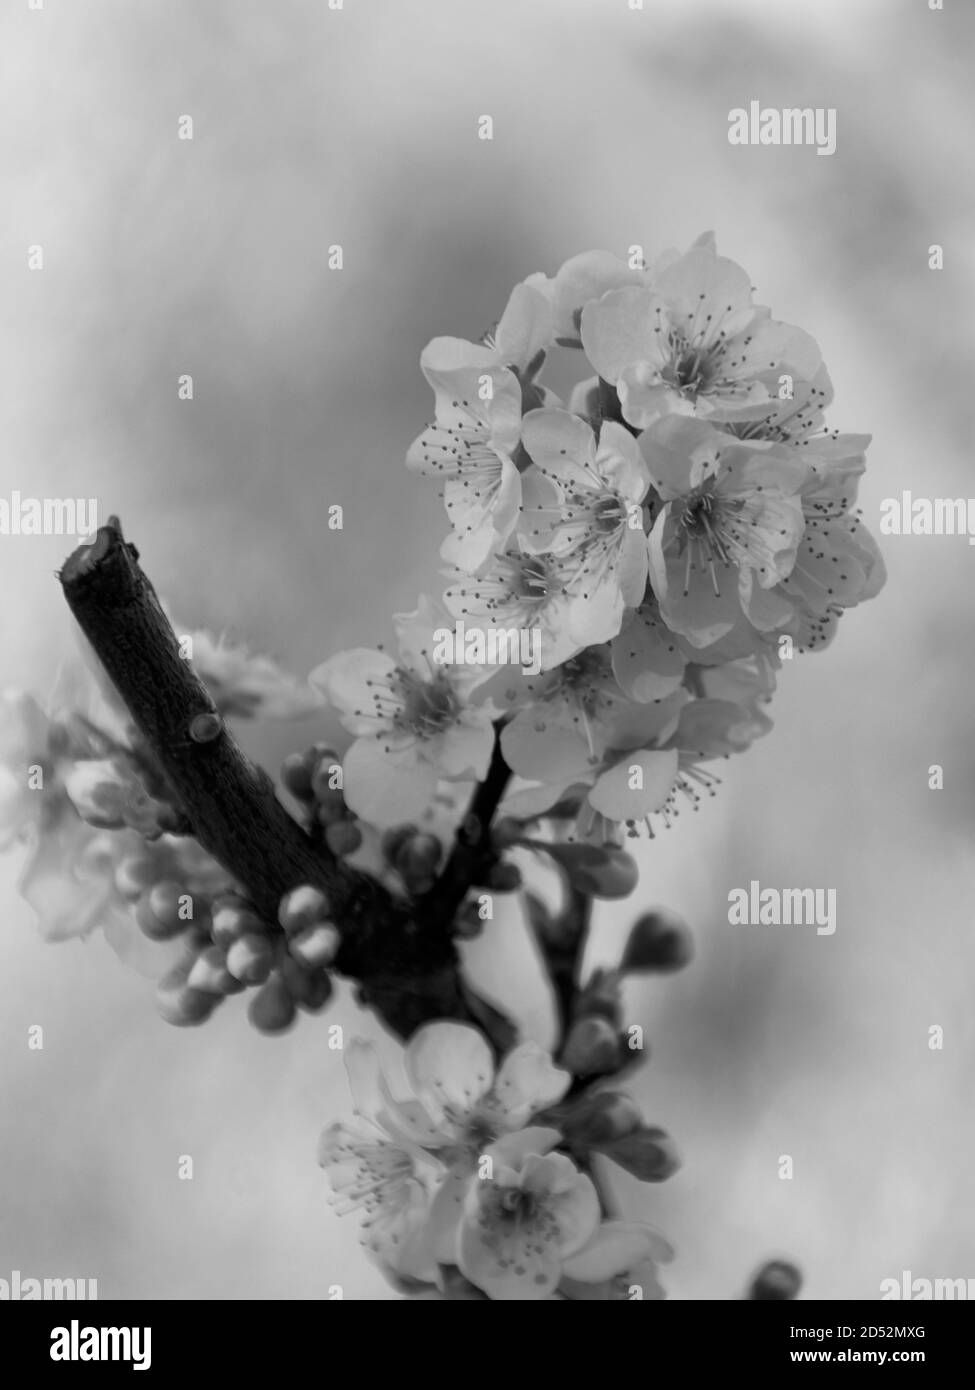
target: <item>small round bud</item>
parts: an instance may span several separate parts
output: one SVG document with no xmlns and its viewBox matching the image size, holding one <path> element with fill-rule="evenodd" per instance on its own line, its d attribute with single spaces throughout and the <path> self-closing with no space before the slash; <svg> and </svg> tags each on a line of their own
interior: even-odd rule
<svg viewBox="0 0 975 1390">
<path fill-rule="evenodd" d="M 274 947 L 267 936 L 248 932 L 232 942 L 227 951 L 226 961 L 228 970 L 237 980 L 250 985 L 261 984 L 267 979 L 274 961 Z"/>
<path fill-rule="evenodd" d="M 194 920 L 193 916 L 187 916 L 186 912 L 193 914 L 193 896 L 187 892 L 186 885 L 174 879 L 168 878 L 156 881 L 148 890 L 149 901 L 155 915 L 161 920 L 174 919 L 185 923 Z"/>
<path fill-rule="evenodd" d="M 565 1123 L 566 1132 L 571 1141 L 591 1146 L 629 1136 L 641 1128 L 643 1124 L 643 1117 L 639 1107 L 629 1095 L 614 1091 L 600 1091 L 581 1100 L 576 1106 Z"/>
<path fill-rule="evenodd" d="M 522 886 L 522 876 L 521 871 L 517 865 L 507 862 L 500 862 L 492 866 L 487 877 L 487 886 L 496 892 L 503 893 L 515 891 Z"/>
<path fill-rule="evenodd" d="M 344 856 L 355 852 L 362 844 L 362 832 L 353 820 L 343 820 L 327 825 L 325 831 L 325 841 L 332 853 L 338 856 Z"/>
<path fill-rule="evenodd" d="M 597 968 L 593 972 L 579 996 L 574 1013 L 576 1018 L 591 1017 L 599 1017 L 606 1020 L 616 1032 L 620 1027 L 622 1019 L 622 1002 L 620 986 L 620 977 L 617 971 Z"/>
<path fill-rule="evenodd" d="M 598 1017 L 579 1018 L 571 1027 L 561 1058 L 561 1064 L 574 1075 L 583 1077 L 607 1074 L 617 1070 L 620 1064 L 620 1047 L 618 1033 L 606 1019 Z"/>
<path fill-rule="evenodd" d="M 214 942 L 227 949 L 236 941 L 245 935 L 260 936 L 264 931 L 264 923 L 254 911 L 241 900 L 230 900 L 223 898 L 213 904 L 211 932 Z"/>
<path fill-rule="evenodd" d="M 802 1286 L 802 1277 L 796 1266 L 786 1261 L 777 1260 L 766 1263 L 755 1275 L 749 1289 L 748 1296 L 749 1300 L 770 1301 L 788 1301 L 796 1298 Z"/>
<path fill-rule="evenodd" d="M 278 921 L 287 934 L 296 933 L 327 918 L 329 910 L 329 902 L 325 892 L 311 885 L 305 884 L 292 889 L 281 900 L 278 912 Z"/>
<path fill-rule="evenodd" d="M 172 939 L 186 930 L 193 923 L 180 917 L 180 900 L 184 888 L 174 880 L 161 880 L 142 893 L 137 902 L 135 912 L 136 921 L 142 933 L 152 940 L 161 941 Z"/>
<path fill-rule="evenodd" d="M 404 824 L 392 828 L 386 831 L 381 838 L 381 852 L 389 863 L 395 866 L 400 850 L 407 840 L 417 833 L 417 827 L 412 824 Z"/>
<path fill-rule="evenodd" d="M 631 930 L 620 967 L 625 973 L 669 973 L 682 969 L 694 956 L 694 941 L 688 926 L 682 917 L 668 909 L 659 909 L 640 916 Z"/>
<path fill-rule="evenodd" d="M 296 1016 L 296 1004 L 279 973 L 273 973 L 252 997 L 248 1006 L 248 1017 L 252 1025 L 261 1032 L 267 1034 L 281 1033 L 292 1025 Z"/>
<path fill-rule="evenodd" d="M 196 715 L 191 721 L 189 727 L 189 736 L 193 742 L 201 744 L 212 742 L 218 738 L 223 729 L 223 722 L 220 716 L 214 712 L 209 711 Z"/>
<path fill-rule="evenodd" d="M 315 806 L 315 817 L 320 825 L 327 827 L 346 822 L 349 812 L 344 800 L 332 800 L 316 801 Z"/>
<path fill-rule="evenodd" d="M 192 988 L 219 995 L 226 995 L 239 993 L 245 988 L 244 984 L 232 975 L 227 968 L 225 951 L 219 946 L 212 944 L 203 949 L 197 957 L 190 970 L 187 983 Z"/>
<path fill-rule="evenodd" d="M 562 865 L 573 887 L 598 898 L 614 899 L 628 896 L 637 885 L 639 874 L 637 863 L 627 852 L 614 846 L 599 846 L 582 843 L 546 844 L 546 851 Z"/>
<path fill-rule="evenodd" d="M 311 785 L 314 796 L 319 802 L 338 804 L 344 807 L 344 794 L 341 786 L 332 783 L 341 780 L 336 774 L 341 772 L 341 764 L 332 750 L 327 750 L 328 756 L 323 756 L 317 763 L 311 775 Z"/>
<path fill-rule="evenodd" d="M 159 980 L 156 989 L 156 997 L 158 1010 L 165 1021 L 176 1026 L 193 1026 L 201 1023 L 209 1017 L 219 1001 L 219 996 L 190 986 L 188 982 L 188 972 L 185 964 L 181 964 L 171 970 Z"/>
<path fill-rule="evenodd" d="M 663 1181 L 670 1177 L 679 1169 L 681 1160 L 673 1139 L 661 1127 L 642 1125 L 636 1130 L 615 1140 L 602 1141 L 598 1144 L 599 1149 L 625 1170 L 642 1181 L 656 1182 Z"/>
<path fill-rule="evenodd" d="M 325 971 L 311 971 L 303 968 L 296 961 L 286 957 L 281 962 L 280 971 L 281 977 L 292 999 L 302 1008 L 310 1012 L 314 1012 L 322 1008 L 330 1000 L 333 990 L 331 979 Z"/>
<path fill-rule="evenodd" d="M 321 742 L 315 742 L 303 755 L 309 776 L 313 775 L 318 766 L 323 763 L 330 764 L 340 763 L 340 757 L 338 753 L 331 745 Z"/>
<path fill-rule="evenodd" d="M 435 835 L 421 831 L 415 831 L 401 842 L 393 864 L 411 887 L 417 881 L 427 881 L 433 877 L 440 862 L 442 851 L 441 843 Z"/>
<path fill-rule="evenodd" d="M 485 922 L 480 915 L 477 899 L 472 899 L 461 905 L 454 919 L 454 935 L 463 940 L 473 940 L 481 935 L 485 926 Z"/>
<path fill-rule="evenodd" d="M 303 754 L 293 753 L 286 756 L 282 764 L 280 775 L 282 784 L 293 796 L 302 801 L 310 802 L 315 798 L 311 781 L 311 771 Z"/>
<path fill-rule="evenodd" d="M 301 965 L 311 969 L 319 969 L 330 964 L 335 957 L 341 943 L 341 937 L 336 927 L 330 923 L 321 922 L 305 928 L 291 937 L 289 941 L 289 952 Z"/>
</svg>

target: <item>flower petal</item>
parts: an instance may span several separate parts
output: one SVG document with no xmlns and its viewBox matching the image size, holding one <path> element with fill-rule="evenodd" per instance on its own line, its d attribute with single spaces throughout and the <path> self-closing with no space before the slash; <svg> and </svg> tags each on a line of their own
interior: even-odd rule
<svg viewBox="0 0 975 1390">
<path fill-rule="evenodd" d="M 412 1036 L 406 1050 L 405 1063 L 412 1086 L 421 1099 L 429 1096 L 440 1108 L 448 1108 L 454 1116 L 468 1114 L 490 1088 L 494 1075 L 494 1063 L 489 1045 L 478 1030 L 468 1025 L 444 1021 L 424 1025 Z"/>
<path fill-rule="evenodd" d="M 639 702 L 647 702 L 664 698 L 681 686 L 686 662 L 673 635 L 650 606 L 628 612 L 624 617 L 621 631 L 612 641 L 613 672 L 620 686 L 629 697 Z"/>
<path fill-rule="evenodd" d="M 676 750 L 632 750 L 621 761 L 598 778 L 589 793 L 589 800 L 594 809 L 611 820 L 622 822 L 641 819 L 661 809 L 670 795 L 677 775 L 678 759 Z M 634 780 L 633 771 L 636 767 L 640 770 L 642 786 L 630 787 Z"/>
<path fill-rule="evenodd" d="M 550 1054 L 532 1040 L 516 1046 L 502 1062 L 492 1092 L 492 1099 L 503 1114 L 510 1128 L 520 1128 L 534 1112 L 543 1109 L 561 1099 L 571 1082 L 570 1073 L 554 1065 Z"/>
<path fill-rule="evenodd" d="M 664 1262 L 673 1257 L 673 1247 L 649 1225 L 619 1221 L 603 1221 L 587 1245 L 563 1262 L 563 1275 L 584 1282 L 594 1282 L 608 1279 L 628 1271 L 649 1258 Z"/>
<path fill-rule="evenodd" d="M 555 337 L 554 320 L 554 309 L 549 296 L 537 287 L 524 282 L 514 287 L 494 335 L 499 359 L 506 365 L 526 368 L 538 354 L 547 348 Z"/>
<path fill-rule="evenodd" d="M 414 744 L 402 749 L 389 749 L 374 737 L 360 737 L 353 742 L 343 758 L 344 793 L 348 807 L 368 822 L 381 828 L 386 828 L 419 818 L 435 795 L 438 772 L 434 764 L 420 757 Z"/>
<path fill-rule="evenodd" d="M 666 304 L 648 288 L 631 286 L 609 291 L 598 300 L 587 304 L 582 313 L 581 334 L 586 355 L 602 379 L 615 385 L 628 367 L 645 364 L 654 374 L 667 362 L 666 336 L 667 332 Z"/>
<path fill-rule="evenodd" d="M 309 682 L 324 694 L 329 703 L 343 716 L 343 723 L 352 733 L 365 734 L 387 724 L 387 719 L 376 711 L 370 691 L 370 685 L 386 686 L 397 664 L 388 654 L 371 649 L 357 648 L 339 653 L 322 663 L 310 673 Z"/>
</svg>

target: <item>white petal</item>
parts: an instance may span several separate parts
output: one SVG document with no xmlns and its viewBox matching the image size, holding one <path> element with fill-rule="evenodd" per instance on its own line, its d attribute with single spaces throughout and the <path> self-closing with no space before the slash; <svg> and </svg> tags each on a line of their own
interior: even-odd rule
<svg viewBox="0 0 975 1390">
<path fill-rule="evenodd" d="M 677 773 L 679 759 L 675 750 L 652 751 L 634 750 L 626 755 L 619 763 L 599 777 L 589 793 L 589 800 L 594 809 L 613 821 L 638 820 L 661 809 L 671 792 Z M 631 783 L 637 780 L 632 773 L 633 768 L 639 768 L 643 786 L 632 787 Z"/>
<path fill-rule="evenodd" d="M 507 1116 L 513 1128 L 521 1125 L 533 1113 L 555 1103 L 563 1096 L 571 1081 L 569 1073 L 555 1066 L 549 1053 L 534 1042 L 530 1041 L 519 1045 L 505 1058 L 500 1068 L 493 1090 L 494 1097 Z"/>
<path fill-rule="evenodd" d="M 405 1058 L 407 1071 L 414 1089 L 420 1097 L 428 1093 L 437 1105 L 449 1107 L 458 1114 L 467 1114 L 489 1090 L 494 1076 L 494 1064 L 490 1048 L 481 1033 L 468 1025 L 444 1021 L 423 1025 L 412 1037 L 407 1047 Z"/>
<path fill-rule="evenodd" d="M 430 802 L 436 790 L 437 774 L 434 765 L 419 757 L 416 748 L 412 746 L 402 751 L 388 751 L 374 736 L 356 739 L 347 752 L 343 761 L 345 799 L 351 810 L 375 826 L 385 828 L 418 818 Z"/>
</svg>

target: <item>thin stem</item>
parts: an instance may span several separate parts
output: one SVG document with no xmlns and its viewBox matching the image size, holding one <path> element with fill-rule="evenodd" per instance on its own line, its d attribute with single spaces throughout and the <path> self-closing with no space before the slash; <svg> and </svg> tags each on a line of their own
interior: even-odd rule
<svg viewBox="0 0 975 1390">
<path fill-rule="evenodd" d="M 495 726 L 495 737 L 490 764 L 484 779 L 476 788 L 467 811 L 455 837 L 455 841 L 442 872 L 431 890 L 420 901 L 418 909 L 425 923 L 425 930 L 432 936 L 450 936 L 455 915 L 471 886 L 483 883 L 487 871 L 496 858 L 490 835 L 491 822 L 512 775 L 501 750 L 500 736 L 504 721 L 499 721 Z"/>
</svg>

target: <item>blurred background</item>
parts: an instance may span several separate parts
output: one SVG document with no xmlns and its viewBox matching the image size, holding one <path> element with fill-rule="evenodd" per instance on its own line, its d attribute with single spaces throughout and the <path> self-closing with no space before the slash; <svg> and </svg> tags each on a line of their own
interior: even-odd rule
<svg viewBox="0 0 975 1390">
<path fill-rule="evenodd" d="M 818 338 L 836 386 L 831 425 L 874 434 L 861 502 L 875 532 L 883 497 L 973 495 L 969 381 L 974 343 L 970 66 L 975 8 L 913 0 L 643 0 L 347 0 L 339 11 L 318 0 L 4 1 L 0 32 L 3 188 L 0 496 L 97 497 L 100 517 L 118 511 L 157 587 L 185 621 L 233 629 L 301 673 L 343 646 L 387 640 L 390 615 L 439 585 L 437 550 L 444 526 L 435 486 L 406 474 L 403 453 L 431 412 L 418 354 L 436 333 L 476 338 L 496 321 L 514 282 L 586 248 L 685 247 L 705 228 L 750 272 L 760 301 Z M 645 849 L 639 897 L 599 914 L 592 959 L 611 960 L 637 907 L 662 902 L 685 913 L 697 931 L 698 957 L 684 974 L 634 987 L 627 1002 L 653 1053 L 635 1088 L 686 1157 L 679 1176 L 659 1188 L 618 1180 L 628 1214 L 653 1220 L 679 1249 L 665 1280 L 672 1298 L 734 1299 L 764 1257 L 795 1257 L 809 1298 L 874 1299 L 888 1277 L 975 1277 L 973 1010 L 975 555 L 962 537 L 892 537 L 883 541 L 890 579 L 879 600 L 847 615 L 830 650 L 784 667 L 770 736 L 723 772 L 721 796 Z M 395 1298 L 358 1250 L 356 1220 L 332 1215 L 314 1153 L 319 1128 L 348 1107 L 341 1058 L 325 1048 L 325 1022 L 378 1036 L 350 1001 L 278 1040 L 256 1036 L 233 1000 L 202 1030 L 176 1031 L 157 1019 L 150 984 L 120 964 L 102 938 L 44 946 L 15 892 L 16 853 L 0 860 L 0 1275 L 95 1277 L 101 1298 L 321 1298 L 338 1282 L 348 1298 Z M 0 537 L 0 684 L 46 692 L 74 640 L 54 574 L 71 541 Z M 836 888 L 838 931 L 728 926 L 727 892 L 750 882 Z M 728 145 L 728 111 L 756 99 L 764 106 L 836 107 L 837 152 Z M 545 1041 L 549 1024 L 517 919 L 474 950 L 486 985 L 524 964 L 526 1028 Z M 249 749 L 273 766 L 318 729 L 243 729 Z M 327 530 L 327 507 L 345 507 L 345 531 Z M 41 244 L 44 271 L 27 271 L 27 247 Z M 27 1051 L 27 1027 L 40 1023 L 45 1049 Z M 944 271 L 928 270 L 930 244 L 944 246 Z M 494 141 L 475 138 L 482 114 L 494 118 Z M 183 373 L 194 376 L 193 402 L 176 398 Z M 177 1179 L 179 1156 L 194 1157 L 194 1180 Z M 927 789 L 933 763 L 944 766 L 944 791 Z M 332 244 L 344 247 L 344 269 L 327 269 Z M 176 138 L 182 115 L 193 117 L 193 141 Z M 780 1155 L 793 1157 L 793 1180 L 779 1179 Z M 931 1026 L 944 1028 L 943 1050 L 928 1048 Z"/>
</svg>

